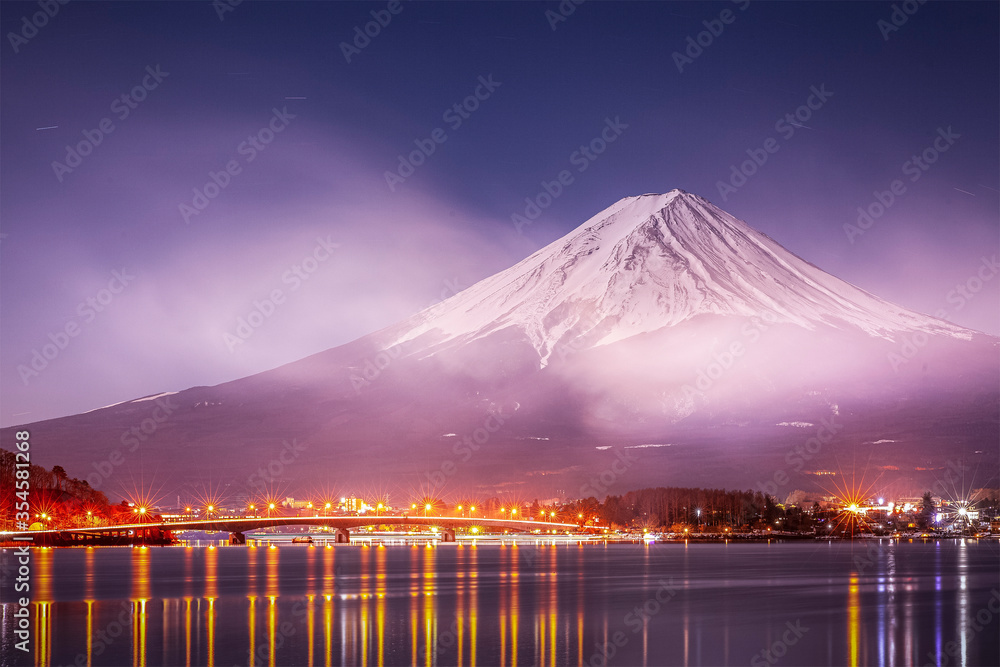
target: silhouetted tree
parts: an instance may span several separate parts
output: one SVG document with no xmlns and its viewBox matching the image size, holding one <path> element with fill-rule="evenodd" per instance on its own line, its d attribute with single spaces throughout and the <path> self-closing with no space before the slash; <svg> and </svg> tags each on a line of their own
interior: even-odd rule
<svg viewBox="0 0 1000 667">
<path fill-rule="evenodd" d="M 933 519 L 936 512 L 936 509 L 931 492 L 927 491 L 923 495 L 921 500 L 920 519 L 921 528 L 926 528 L 933 525 Z"/>
<path fill-rule="evenodd" d="M 56 488 L 61 491 L 64 490 L 64 482 L 67 480 L 68 476 L 66 472 L 62 466 L 57 465 L 52 468 L 52 473 L 55 478 L 56 484 Z"/>
</svg>

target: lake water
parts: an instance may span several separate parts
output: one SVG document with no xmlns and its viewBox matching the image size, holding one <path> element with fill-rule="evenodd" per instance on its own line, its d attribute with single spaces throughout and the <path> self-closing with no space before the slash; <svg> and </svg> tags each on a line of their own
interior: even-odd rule
<svg viewBox="0 0 1000 667">
<path fill-rule="evenodd" d="M 640 545 L 624 544 L 373 546 L 188 547 L 35 549 L 32 555 L 31 654 L 13 650 L 12 549 L 3 551 L 2 651 L 4 664 L 76 665 L 432 665 L 711 665 L 1000 665 L 1000 555 L 996 541 L 951 540 L 935 542 L 816 542 Z"/>
</svg>

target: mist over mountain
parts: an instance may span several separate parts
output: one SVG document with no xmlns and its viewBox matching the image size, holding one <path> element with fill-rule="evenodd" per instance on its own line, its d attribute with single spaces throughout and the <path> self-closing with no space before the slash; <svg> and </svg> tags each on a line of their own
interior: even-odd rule
<svg viewBox="0 0 1000 667">
<path fill-rule="evenodd" d="M 675 191 L 624 198 L 523 261 L 393 326 L 279 368 L 216 386 L 147 397 L 84 413 L 29 425 L 47 464 L 56 463 L 111 495 L 140 481 L 171 499 L 222 485 L 230 495 L 251 494 L 266 488 L 300 496 L 323 487 L 347 494 L 388 489 L 401 502 L 407 494 L 601 497 L 652 484 L 767 489 L 782 497 L 794 489 L 832 489 L 863 477 L 885 491 L 915 492 L 956 467 L 968 474 L 968 486 L 996 485 L 1000 446 L 1000 339 L 901 308 L 824 272 L 699 196 Z"/>
</svg>

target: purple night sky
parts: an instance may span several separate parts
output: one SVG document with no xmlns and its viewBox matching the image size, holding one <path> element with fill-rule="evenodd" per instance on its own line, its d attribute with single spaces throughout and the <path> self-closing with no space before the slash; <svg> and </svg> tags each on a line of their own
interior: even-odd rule
<svg viewBox="0 0 1000 667">
<path fill-rule="evenodd" d="M 208 3 L 68 3 L 38 29 L 24 24 L 41 11 L 37 3 L 2 2 L 0 245 L 0 424 L 8 426 L 76 413 L 140 396 L 233 380 L 339 345 L 381 328 L 513 264 L 625 196 L 680 188 L 701 195 L 826 271 L 892 302 L 994 335 L 1000 334 L 998 251 L 999 4 L 926 3 L 907 16 L 888 3 L 585 3 L 563 18 L 559 3 L 242 3 L 221 15 Z M 573 178 L 520 234 L 511 220 L 565 169 Z M 385 179 L 419 144 L 434 149 L 405 179 Z M 269 314 L 236 345 L 238 323 L 258 307 Z M 374 16 L 387 24 L 358 48 L 344 49 Z M 579 150 L 618 122 L 603 153 L 589 157 Z M 880 213 L 862 234 L 844 228 L 857 222 L 859 206 Z M 24 373 L 46 345 L 62 346 L 39 372 Z M 730 182 L 733 168 L 755 157 L 751 176 Z M 89 154 L 67 159 L 67 145 Z M 980 290 L 959 295 L 958 284 Z M 738 185 L 720 193 L 719 181 Z"/>
</svg>

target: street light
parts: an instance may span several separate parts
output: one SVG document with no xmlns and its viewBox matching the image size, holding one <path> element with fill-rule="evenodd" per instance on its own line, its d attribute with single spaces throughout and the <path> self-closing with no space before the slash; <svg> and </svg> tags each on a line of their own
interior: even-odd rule
<svg viewBox="0 0 1000 667">
<path fill-rule="evenodd" d="M 425 518 L 427 516 L 427 512 L 431 509 L 431 504 L 428 503 L 424 505 L 425 514 Z"/>
<path fill-rule="evenodd" d="M 380 512 L 384 507 L 383 503 L 378 503 L 376 507 L 377 511 L 377 515 L 378 517 Z"/>
</svg>

